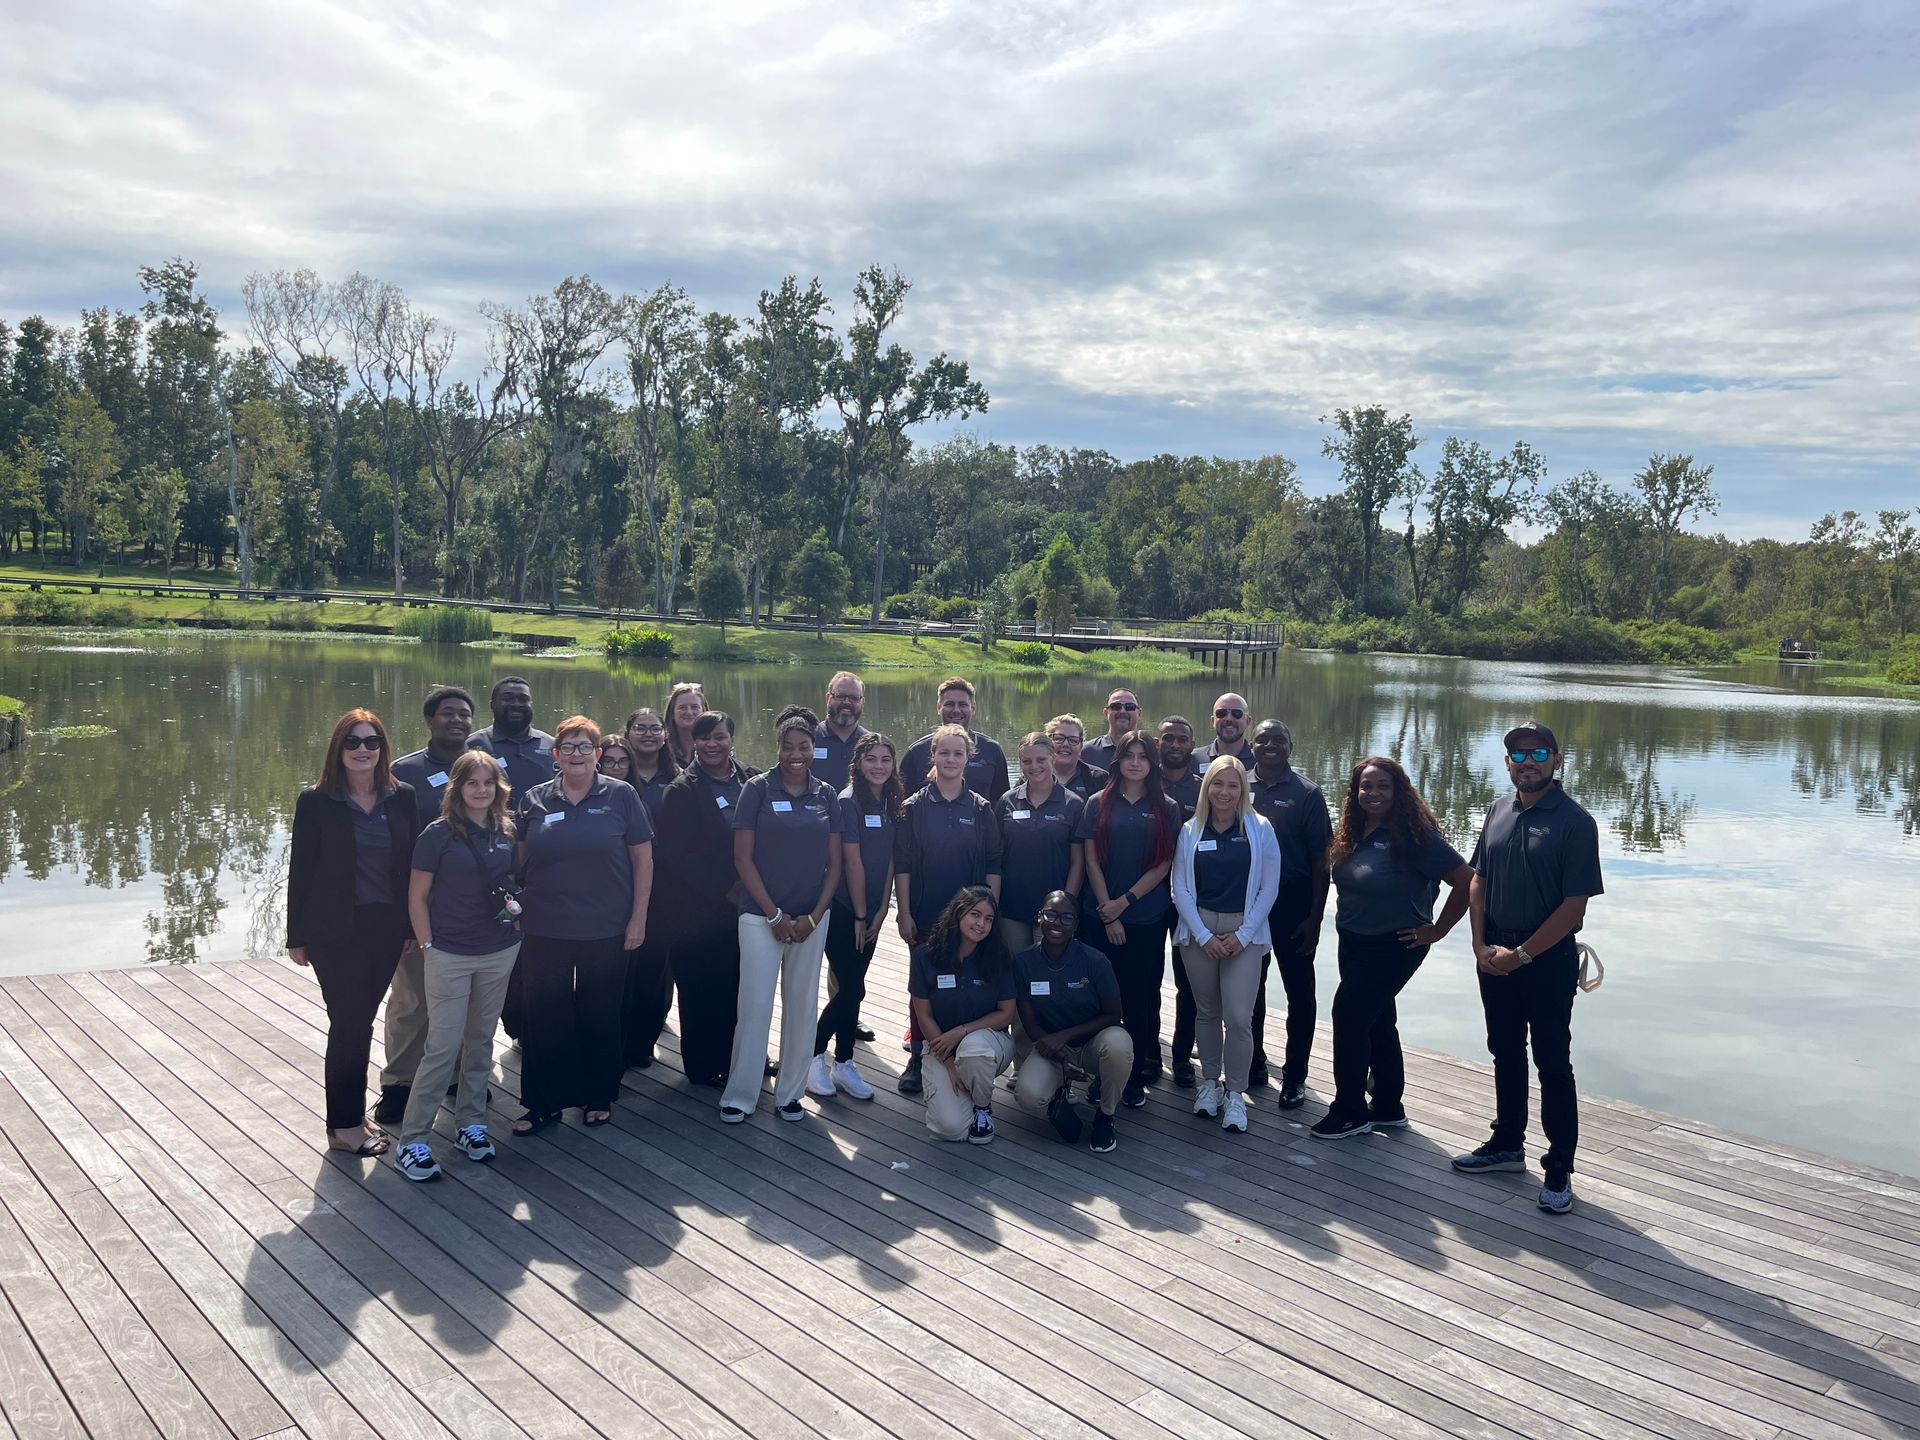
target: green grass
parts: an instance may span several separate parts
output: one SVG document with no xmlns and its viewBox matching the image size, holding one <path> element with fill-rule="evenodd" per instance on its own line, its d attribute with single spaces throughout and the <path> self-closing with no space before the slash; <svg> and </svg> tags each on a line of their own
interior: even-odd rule
<svg viewBox="0 0 1920 1440">
<path fill-rule="evenodd" d="M 0 695 L 0 720 L 6 720 L 26 715 L 28 708 L 25 702 L 7 695 Z"/>
</svg>

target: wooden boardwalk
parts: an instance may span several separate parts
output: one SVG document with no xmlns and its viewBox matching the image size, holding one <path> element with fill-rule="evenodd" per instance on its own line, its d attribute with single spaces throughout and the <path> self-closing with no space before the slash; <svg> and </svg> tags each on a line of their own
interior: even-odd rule
<svg viewBox="0 0 1920 1440">
<path fill-rule="evenodd" d="M 1411 1131 L 1328 1145 L 1305 1135 L 1319 1104 L 1283 1120 L 1264 1091 L 1245 1138 L 1189 1118 L 1187 1093 L 1167 1087 L 1121 1121 L 1121 1149 L 1107 1157 L 1067 1148 L 1005 1101 L 994 1146 L 936 1145 L 890 1083 L 902 1057 L 886 1038 L 871 1057 L 878 1101 L 810 1103 L 807 1122 L 720 1126 L 713 1092 L 688 1090 L 672 1055 L 629 1077 L 612 1125 L 505 1142 L 496 1165 L 468 1165 L 443 1144 L 445 1180 L 415 1187 L 385 1164 L 325 1153 L 320 1108 L 323 1010 L 309 974 L 272 963 L 86 973 L 0 981 L 0 1432 L 32 1437 L 739 1435 L 1408 1437 L 1813 1440 L 1920 1435 L 1920 1183 L 1614 1103 L 1587 1102 L 1577 1211 L 1560 1219 L 1535 1209 L 1536 1176 L 1457 1177 L 1445 1156 L 1480 1139 L 1491 1087 L 1485 1066 L 1425 1053 L 1410 1057 Z M 891 948 L 876 961 L 870 1017 L 885 1036 L 902 1010 L 903 957 Z M 517 1051 L 501 1049 L 495 1125 L 516 1111 Z"/>
</svg>

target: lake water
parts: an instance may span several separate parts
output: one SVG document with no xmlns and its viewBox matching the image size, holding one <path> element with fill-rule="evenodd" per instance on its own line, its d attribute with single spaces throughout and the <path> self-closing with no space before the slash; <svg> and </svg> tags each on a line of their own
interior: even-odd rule
<svg viewBox="0 0 1920 1440">
<path fill-rule="evenodd" d="M 1503 781 L 1499 737 L 1511 722 L 1534 714 L 1557 729 L 1568 754 L 1567 786 L 1600 820 L 1607 894 L 1594 902 L 1584 936 L 1604 955 L 1608 983 L 1576 1005 L 1575 1060 L 1584 1089 L 1905 1172 L 1920 1173 L 1920 1133 L 1906 1107 L 1920 1086 L 1920 995 L 1913 977 L 1920 869 L 1920 705 L 1822 691 L 1774 665 L 1694 672 L 1289 653 L 1275 675 L 1234 680 L 1259 716 L 1285 717 L 1296 733 L 1298 766 L 1337 793 L 1353 758 L 1381 750 L 1402 760 L 1463 853 Z M 770 717 L 790 700 L 819 705 L 827 670 L 678 662 L 667 668 L 610 671 L 596 660 L 542 660 L 461 648 L 220 635 L 84 636 L 0 630 L 0 691 L 30 700 L 36 727 L 113 726 L 107 739 L 35 737 L 0 763 L 0 973 L 229 959 L 276 945 L 287 817 L 340 711 L 365 703 L 385 717 L 401 752 L 424 744 L 417 703 L 434 683 L 461 683 L 482 697 L 498 675 L 529 676 L 541 725 L 577 711 L 615 722 L 680 678 L 701 679 L 711 702 L 737 717 L 742 756 L 766 764 Z M 1465 924 L 1434 952 L 1401 1001 L 1407 1041 L 1470 1057 L 1485 1054 Z M 1099 723 L 1107 680 L 1018 675 L 981 681 L 978 725 L 1006 742 L 1064 709 Z M 872 673 L 866 723 L 908 740 L 930 729 L 937 675 Z M 1180 678 L 1141 686 L 1148 714 L 1209 715 L 1218 680 Z M 1336 980 L 1330 923 L 1320 954 L 1323 1017 Z"/>
</svg>

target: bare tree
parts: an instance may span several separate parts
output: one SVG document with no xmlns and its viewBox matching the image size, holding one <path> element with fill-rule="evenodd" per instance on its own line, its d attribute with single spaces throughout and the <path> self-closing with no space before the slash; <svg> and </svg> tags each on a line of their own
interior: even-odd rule
<svg viewBox="0 0 1920 1440">
<path fill-rule="evenodd" d="M 701 334 L 696 309 L 684 290 L 664 284 L 646 296 L 627 302 L 625 336 L 633 398 L 627 442 L 629 478 L 636 491 L 635 500 L 645 513 L 652 564 L 654 606 L 656 613 L 674 614 L 682 539 L 691 521 L 692 495 L 689 443 L 701 354 Z M 673 476 L 677 498 L 671 537 L 663 554 L 660 519 L 663 468 Z"/>
<path fill-rule="evenodd" d="M 348 386 L 348 370 L 333 351 L 344 342 L 346 327 L 339 291 L 310 270 L 304 269 L 250 274 L 242 285 L 250 335 L 279 378 L 294 389 L 318 421 L 325 452 L 317 511 L 323 518 L 339 473 L 342 398 Z M 309 585 L 314 576 L 315 555 L 304 551 L 293 558 L 301 585 Z"/>
</svg>

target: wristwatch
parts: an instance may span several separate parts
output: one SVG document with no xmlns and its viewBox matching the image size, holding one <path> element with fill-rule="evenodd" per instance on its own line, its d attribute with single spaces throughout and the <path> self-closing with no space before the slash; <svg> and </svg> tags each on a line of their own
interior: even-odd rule
<svg viewBox="0 0 1920 1440">
<path fill-rule="evenodd" d="M 1533 958 L 1523 944 L 1514 947 L 1514 953 L 1518 956 L 1522 963 L 1530 963 Z"/>
</svg>

